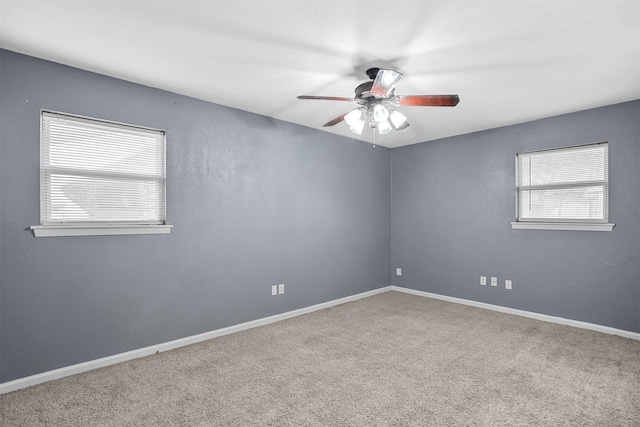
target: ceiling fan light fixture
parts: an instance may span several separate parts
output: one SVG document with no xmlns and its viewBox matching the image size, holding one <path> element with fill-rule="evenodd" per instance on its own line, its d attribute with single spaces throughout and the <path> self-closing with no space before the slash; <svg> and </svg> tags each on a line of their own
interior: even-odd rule
<svg viewBox="0 0 640 427">
<path fill-rule="evenodd" d="M 392 70 L 382 70 L 382 75 L 381 82 L 384 87 L 394 87 L 397 83 L 403 76 L 402 74 L 396 71 Z"/>
<path fill-rule="evenodd" d="M 362 112 L 360 108 L 356 108 L 351 111 L 344 116 L 344 120 L 348 125 L 352 126 L 358 122 L 358 121 L 362 121 Z"/>
<path fill-rule="evenodd" d="M 383 122 L 380 122 L 377 127 L 378 127 L 378 133 L 382 135 L 388 133 L 392 130 L 392 127 L 388 120 Z"/>
<path fill-rule="evenodd" d="M 389 117 L 389 112 L 383 105 L 379 104 L 378 104 L 374 106 L 373 111 L 373 118 L 376 122 L 381 123 L 386 122 Z"/>
<path fill-rule="evenodd" d="M 378 69 L 370 92 L 375 96 L 379 98 L 385 98 L 392 94 L 395 86 L 398 82 L 403 76 L 402 74 L 394 70 Z M 372 69 L 367 72 L 372 71 L 376 69 Z"/>
<path fill-rule="evenodd" d="M 362 133 L 365 124 L 363 118 L 363 113 L 361 108 L 357 108 L 348 113 L 344 117 L 345 122 L 349 125 L 351 131 L 359 135 Z"/>
<path fill-rule="evenodd" d="M 374 135 L 388 133 L 392 130 L 402 130 L 410 126 L 407 117 L 395 108 L 410 106 L 453 107 L 459 103 L 460 99 L 458 95 L 451 94 L 447 95 L 413 95 L 395 96 L 395 87 L 404 75 L 394 70 L 375 68 L 370 68 L 365 72 L 371 80 L 363 83 L 355 88 L 355 98 L 309 95 L 300 95 L 297 99 L 329 100 L 334 101 L 357 102 L 358 107 L 325 123 L 322 127 L 329 127 L 345 121 L 353 133 L 361 135 L 365 126 L 369 126 L 372 130 Z"/>
<path fill-rule="evenodd" d="M 400 130 L 405 128 L 408 126 L 407 117 L 403 114 L 398 111 L 393 110 L 390 115 L 389 118 L 393 126 L 396 130 Z"/>
<path fill-rule="evenodd" d="M 355 124 L 356 125 L 350 126 L 350 130 L 354 133 L 360 135 L 361 135 L 364 128 L 364 122 L 362 121 L 360 121 Z"/>
</svg>

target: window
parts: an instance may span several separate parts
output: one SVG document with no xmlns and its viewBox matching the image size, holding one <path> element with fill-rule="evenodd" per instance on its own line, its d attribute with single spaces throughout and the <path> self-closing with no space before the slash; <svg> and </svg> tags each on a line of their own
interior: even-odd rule
<svg viewBox="0 0 640 427">
<path fill-rule="evenodd" d="M 517 211 L 517 222 L 511 224 L 513 228 L 526 228 L 549 229 L 611 231 L 613 224 L 608 224 L 608 143 L 599 143 L 588 145 L 518 154 L 516 159 Z"/>
<path fill-rule="evenodd" d="M 147 234 L 168 233 L 172 227 L 165 224 L 165 133 L 162 131 L 51 112 L 43 111 L 41 117 L 41 182 L 40 186 L 41 208 L 41 225 L 31 227 L 37 237 L 81 235 L 125 234 Z"/>
</svg>

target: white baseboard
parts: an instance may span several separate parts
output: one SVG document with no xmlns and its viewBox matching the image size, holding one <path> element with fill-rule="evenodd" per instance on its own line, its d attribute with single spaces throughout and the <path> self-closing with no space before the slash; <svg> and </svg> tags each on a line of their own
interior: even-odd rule
<svg viewBox="0 0 640 427">
<path fill-rule="evenodd" d="M 505 307 L 453 297 L 426 292 L 397 286 L 388 286 L 370 291 L 287 312 L 180 339 L 73 365 L 14 380 L 0 384 L 0 395 L 42 383 L 88 371 L 170 350 L 241 331 L 273 323 L 353 301 L 390 291 L 394 291 L 471 306 L 534 319 L 554 323 L 615 335 L 640 341 L 640 333 L 633 332 L 595 324 Z"/>
<path fill-rule="evenodd" d="M 606 334 L 615 335 L 636 340 L 640 340 L 640 333 L 633 332 L 591 323 L 579 321 L 532 312 L 500 306 L 453 297 L 426 292 L 397 286 L 391 286 L 389 290 L 425 297 L 461 304 L 500 312 L 563 325 L 600 332 Z"/>
<path fill-rule="evenodd" d="M 126 361 L 148 356 L 159 352 L 163 352 L 241 331 L 277 322 L 327 308 L 390 291 L 391 285 L 370 291 L 279 314 L 204 333 L 130 351 L 57 369 L 3 383 L 0 384 L 0 395 L 35 385 Z"/>
</svg>

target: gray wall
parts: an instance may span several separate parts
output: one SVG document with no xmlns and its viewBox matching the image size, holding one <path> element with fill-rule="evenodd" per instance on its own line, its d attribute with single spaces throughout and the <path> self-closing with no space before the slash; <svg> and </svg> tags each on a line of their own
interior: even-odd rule
<svg viewBox="0 0 640 427">
<path fill-rule="evenodd" d="M 392 267 L 402 267 L 402 277 L 392 277 L 392 284 L 435 293 L 640 332 L 640 100 L 551 118 L 529 123 L 445 139 L 392 150 Z M 617 225 L 612 232 L 511 230 L 510 222 L 515 220 L 515 153 L 601 141 L 609 141 L 610 221 Z M 499 277 L 499 288 L 479 286 L 480 275 Z M 504 290 L 504 279 L 513 279 L 513 291 Z"/>
<path fill-rule="evenodd" d="M 10 380 L 263 317 L 385 286 L 390 284 L 600 324 L 640 332 L 640 101 L 587 111 L 499 129 L 389 150 L 325 133 L 5 51 L 0 53 L 0 383 Z M 168 222 L 176 226 L 170 235 L 34 238 L 28 227 L 39 223 L 39 110 L 49 109 L 167 130 Z M 610 218 L 616 225 L 613 232 L 517 231 L 509 228 L 514 216 L 514 157 L 517 152 L 609 140 L 610 160 Z M 479 286 L 479 275 L 500 277 L 500 288 Z M 285 296 L 270 297 L 270 284 L 286 283 Z M 403 267 L 402 277 L 390 277 L 391 267 Z M 513 291 L 503 290 L 506 277 L 514 281 Z"/>
<path fill-rule="evenodd" d="M 0 383 L 6 381 L 331 300 L 385 286 L 390 284 L 390 150 L 380 147 L 374 151 L 369 144 L 321 132 L 6 51 L 0 51 Z M 167 218 L 174 227 L 171 235 L 34 238 L 28 227 L 39 223 L 39 115 L 42 108 L 167 130 L 168 199 Z M 284 296 L 271 297 L 270 284 L 286 283 Z"/>
</svg>

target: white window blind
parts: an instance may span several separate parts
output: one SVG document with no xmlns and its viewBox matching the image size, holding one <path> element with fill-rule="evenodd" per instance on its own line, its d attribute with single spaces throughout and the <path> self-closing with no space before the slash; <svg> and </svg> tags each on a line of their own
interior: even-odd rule
<svg viewBox="0 0 640 427">
<path fill-rule="evenodd" d="M 608 222 L 608 143 L 588 145 L 529 153 L 517 154 L 518 221 L 545 222 L 588 222 L 593 223 Z"/>
<path fill-rule="evenodd" d="M 165 133 L 160 131 L 43 111 L 41 125 L 41 225 L 88 224 L 165 224 Z"/>
</svg>

